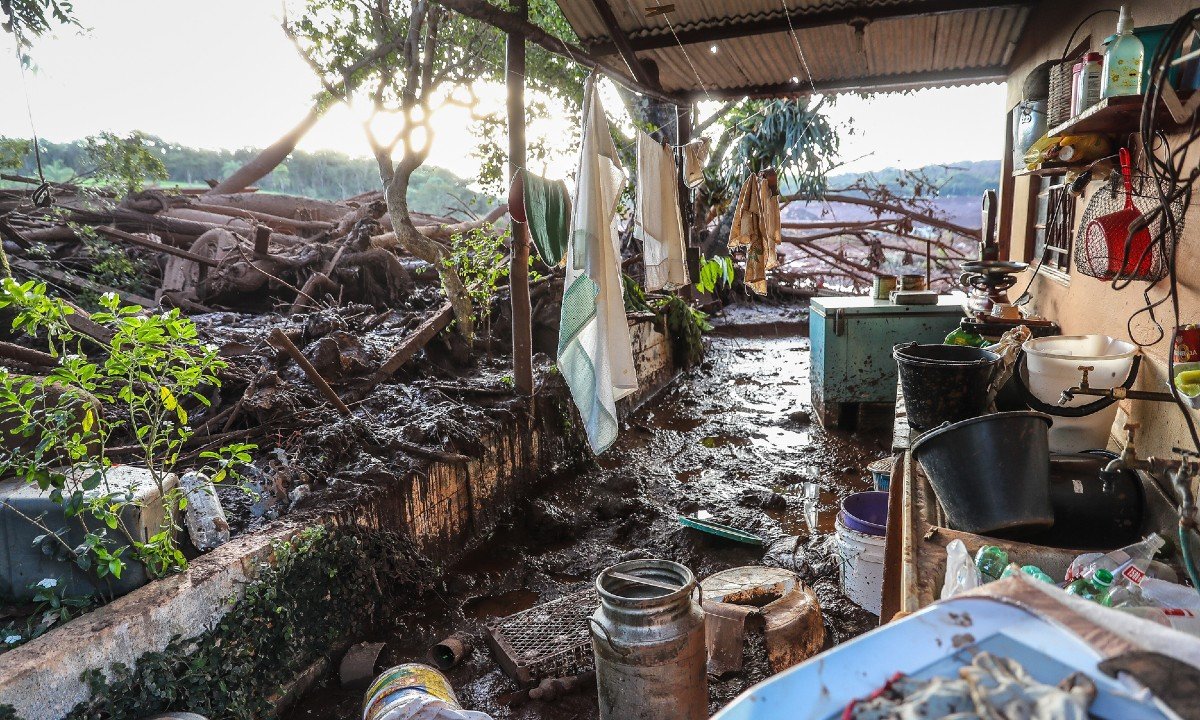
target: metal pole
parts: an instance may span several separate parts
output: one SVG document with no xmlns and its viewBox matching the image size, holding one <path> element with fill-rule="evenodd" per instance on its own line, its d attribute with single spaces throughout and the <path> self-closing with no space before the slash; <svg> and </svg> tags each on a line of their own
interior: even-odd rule
<svg viewBox="0 0 1200 720">
<path fill-rule="evenodd" d="M 512 247 L 510 271 L 510 284 L 513 346 L 514 384 L 518 394 L 531 395 L 533 391 L 531 318 L 531 305 L 529 287 L 529 263 L 530 243 L 527 224 L 512 222 Z M 507 110 L 509 137 L 509 178 L 514 178 L 519 170 L 524 169 L 526 161 L 526 129 L 524 76 L 526 71 L 525 39 L 523 35 L 511 31 L 506 36 L 507 94 Z M 523 21 L 528 20 L 528 0 L 515 0 L 512 4 L 515 15 Z"/>
</svg>

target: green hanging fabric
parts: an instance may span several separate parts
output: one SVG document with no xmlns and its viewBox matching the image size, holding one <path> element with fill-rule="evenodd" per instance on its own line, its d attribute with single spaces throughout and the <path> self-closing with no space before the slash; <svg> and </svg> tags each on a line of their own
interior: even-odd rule
<svg viewBox="0 0 1200 720">
<path fill-rule="evenodd" d="M 524 183 L 524 202 L 530 235 L 543 261 L 550 267 L 558 266 L 565 255 L 570 231 L 571 211 L 571 202 L 565 183 L 561 180 L 553 181 L 537 176 L 527 171 L 522 171 Z"/>
</svg>

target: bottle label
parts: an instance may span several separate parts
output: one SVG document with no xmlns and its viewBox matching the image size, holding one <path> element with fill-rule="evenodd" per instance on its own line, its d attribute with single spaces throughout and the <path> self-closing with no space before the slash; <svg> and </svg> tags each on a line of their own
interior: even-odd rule
<svg viewBox="0 0 1200 720">
<path fill-rule="evenodd" d="M 1125 568 L 1121 574 L 1132 583 L 1140 585 L 1146 574 L 1134 564 L 1131 564 Z"/>
<path fill-rule="evenodd" d="M 1195 617 L 1195 615 L 1192 611 L 1180 608 L 1163 608 L 1161 611 L 1163 615 L 1175 617 Z"/>
</svg>

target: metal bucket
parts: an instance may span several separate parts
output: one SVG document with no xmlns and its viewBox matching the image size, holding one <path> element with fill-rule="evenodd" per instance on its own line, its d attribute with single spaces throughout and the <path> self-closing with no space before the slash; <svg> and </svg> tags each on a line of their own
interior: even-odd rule
<svg viewBox="0 0 1200 720">
<path fill-rule="evenodd" d="M 692 596 L 698 584 L 687 567 L 667 560 L 649 559 L 620 563 L 601 572 L 595 584 L 602 603 L 590 619 L 596 666 L 600 720 L 704 720 L 708 718 L 707 660 L 704 610 Z"/>
<path fill-rule="evenodd" d="M 461 706 L 447 678 L 434 668 L 419 663 L 409 663 L 390 668 L 379 675 L 365 694 L 362 715 L 363 720 L 389 720 L 393 713 L 398 717 L 410 717 L 402 712 L 424 706 L 431 706 L 426 716 L 416 714 L 415 718 L 432 717 L 439 709 L 460 710 Z"/>
</svg>

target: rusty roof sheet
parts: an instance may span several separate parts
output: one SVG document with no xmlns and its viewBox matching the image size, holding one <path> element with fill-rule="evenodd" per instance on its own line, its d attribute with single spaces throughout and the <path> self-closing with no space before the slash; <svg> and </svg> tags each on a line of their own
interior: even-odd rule
<svg viewBox="0 0 1200 720">
<path fill-rule="evenodd" d="M 1029 15 L 1029 1 L 985 2 L 978 0 L 859 0 L 855 2 L 830 2 L 826 0 L 676 0 L 673 12 L 647 18 L 646 9 L 662 4 L 659 0 L 557 0 L 582 43 L 596 53 L 611 54 L 614 65 L 625 66 L 595 4 L 607 2 L 622 33 L 628 37 L 638 59 L 656 63 L 662 88 L 670 93 L 721 96 L 753 95 L 776 96 L 812 91 L 885 90 L 1003 81 L 1007 65 Z"/>
</svg>

